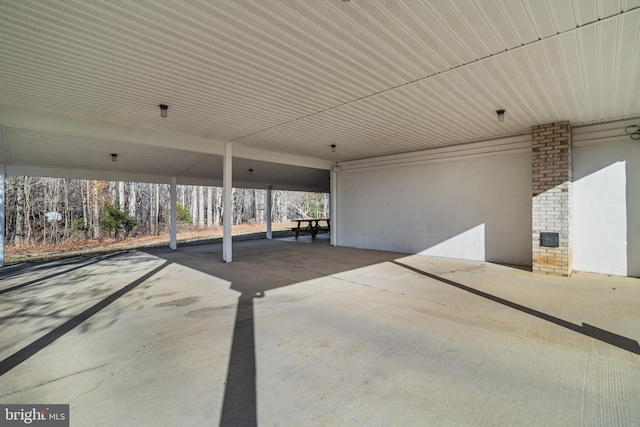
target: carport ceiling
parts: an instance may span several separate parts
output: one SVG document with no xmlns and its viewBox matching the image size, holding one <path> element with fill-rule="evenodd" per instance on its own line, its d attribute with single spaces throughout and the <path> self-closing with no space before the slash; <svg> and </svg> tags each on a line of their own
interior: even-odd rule
<svg viewBox="0 0 640 427">
<path fill-rule="evenodd" d="M 343 0 L 133 1 L 87 1 L 39 2 L 0 0 L 0 102 L 1 106 L 169 133 L 193 136 L 216 143 L 233 141 L 234 145 L 328 161 L 341 161 L 433 148 L 528 132 L 532 125 L 568 119 L 574 126 L 637 117 L 640 110 L 640 0 L 507 1 L 499 0 L 435 1 L 405 0 Z M 63 136 L 46 138 L 47 132 L 33 132 L 31 143 L 43 150 L 43 157 L 70 142 Z M 19 152 L 17 135 L 24 131 L 5 123 L 5 152 Z M 199 166 L 186 158 L 194 153 L 183 153 L 166 159 L 166 167 L 185 159 L 185 171 Z M 143 145 L 136 161 L 145 173 L 149 158 Z M 169 104 L 168 118 L 160 118 L 158 104 Z M 497 109 L 506 109 L 505 122 L 496 121 Z M 109 149 L 100 138 L 89 143 Z M 24 162 L 46 161 L 25 157 Z"/>
<path fill-rule="evenodd" d="M 10 149 L 6 151 L 0 150 L 0 163 L 37 166 L 35 169 L 24 168 L 25 174 L 37 175 L 40 170 L 45 170 L 54 176 L 72 178 L 90 178 L 100 176 L 104 179 L 117 179 L 153 182 L 168 182 L 161 177 L 177 176 L 180 184 L 211 185 L 222 186 L 223 155 L 201 153 L 176 148 L 151 146 L 120 141 L 108 141 L 70 135 L 65 135 L 13 128 L 6 128 L 4 139 L 11 142 Z M 233 186 L 248 188 L 265 188 L 269 184 L 275 189 L 318 192 L 329 192 L 329 172 L 326 170 L 238 157 L 233 157 Z M 112 158 L 112 153 L 117 155 L 115 164 Z M 69 165 L 79 166 L 74 169 L 68 170 Z"/>
</svg>

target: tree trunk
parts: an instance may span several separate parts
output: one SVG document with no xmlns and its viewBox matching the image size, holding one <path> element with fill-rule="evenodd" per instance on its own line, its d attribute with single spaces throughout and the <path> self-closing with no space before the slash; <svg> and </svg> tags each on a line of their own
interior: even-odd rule
<svg viewBox="0 0 640 427">
<path fill-rule="evenodd" d="M 84 180 L 80 187 L 80 191 L 82 200 L 83 223 L 85 234 L 89 227 L 88 218 L 88 197 L 87 199 L 88 191 L 84 191 L 88 186 L 88 181 Z"/>
<path fill-rule="evenodd" d="M 266 191 L 261 189 L 258 193 L 259 196 L 258 201 L 258 221 L 261 223 L 266 223 Z"/>
<path fill-rule="evenodd" d="M 59 213 L 60 189 L 60 179 L 53 179 L 54 188 L 51 208 L 51 212 Z M 59 243 L 59 221 L 55 218 L 54 218 L 52 230 L 52 240 L 55 244 Z"/>
<path fill-rule="evenodd" d="M 32 208 L 33 200 L 32 202 L 31 192 L 33 180 L 32 177 L 24 177 L 25 182 L 24 187 L 25 196 L 24 213 L 25 226 L 26 230 L 25 242 L 28 244 L 32 244 L 33 227 L 31 222 L 32 220 Z"/>
<path fill-rule="evenodd" d="M 69 183 L 66 179 L 62 179 L 63 190 L 64 194 L 64 198 L 63 202 L 64 208 L 64 235 L 66 240 L 69 235 L 70 231 L 70 226 L 71 220 L 70 216 L 69 199 Z"/>
<path fill-rule="evenodd" d="M 223 192 L 221 188 L 217 187 L 216 188 L 215 190 L 216 194 L 216 200 L 215 211 L 214 224 L 215 226 L 219 226 L 221 225 L 222 215 L 222 210 Z"/>
<path fill-rule="evenodd" d="M 213 224 L 212 210 L 213 198 L 213 189 L 211 186 L 207 187 L 207 228 L 212 228 Z"/>
<path fill-rule="evenodd" d="M 244 210 L 243 196 L 244 190 L 240 189 L 232 188 L 232 199 L 233 203 L 232 211 L 230 214 L 230 219 L 233 221 L 232 224 L 240 224 L 243 216 Z M 235 214 L 235 220 L 234 217 L 234 212 Z M 225 217 L 226 219 L 226 212 Z"/>
<path fill-rule="evenodd" d="M 118 201 L 120 209 L 124 211 L 125 207 L 125 182 L 121 180 L 118 184 Z"/>
<path fill-rule="evenodd" d="M 191 198 L 190 211 L 192 219 L 192 222 L 194 226 L 198 224 L 198 218 L 197 191 L 196 186 L 191 186 Z"/>
<path fill-rule="evenodd" d="M 14 236 L 14 246 L 21 246 L 26 243 L 24 237 L 24 226 L 25 222 L 24 211 L 25 213 L 24 204 L 24 190 L 25 186 L 24 181 L 25 177 L 17 177 L 16 184 L 16 203 L 15 207 L 16 211 L 16 220 Z"/>
<path fill-rule="evenodd" d="M 201 186 L 197 186 L 198 190 L 198 228 L 200 229 L 204 229 L 205 227 L 205 219 L 204 192 L 204 188 Z"/>
<path fill-rule="evenodd" d="M 98 187 L 98 182 L 94 180 L 93 183 L 93 234 L 94 238 L 100 238 L 100 220 L 99 222 L 100 212 L 99 196 Z"/>
<path fill-rule="evenodd" d="M 155 233 L 157 236 L 160 232 L 159 222 L 160 216 L 160 184 L 155 184 L 155 195 L 156 193 L 155 202 L 155 215 L 153 220 L 155 223 L 155 229 L 156 231 Z"/>
<path fill-rule="evenodd" d="M 135 218 L 136 216 L 137 201 L 137 197 L 136 184 L 132 182 L 129 186 L 129 194 L 128 213 L 130 217 Z"/>
<path fill-rule="evenodd" d="M 156 223 L 155 219 L 157 216 L 156 209 L 156 205 L 155 198 L 156 200 L 155 186 L 158 184 L 150 184 L 149 193 L 149 227 L 151 235 L 156 235 Z"/>
<path fill-rule="evenodd" d="M 118 183 L 114 182 L 109 182 L 109 200 L 113 203 L 115 203 L 118 196 Z"/>
<path fill-rule="evenodd" d="M 252 217 L 255 223 L 259 222 L 258 209 L 258 205 L 256 195 L 256 190 L 252 189 L 251 193 Z"/>
</svg>

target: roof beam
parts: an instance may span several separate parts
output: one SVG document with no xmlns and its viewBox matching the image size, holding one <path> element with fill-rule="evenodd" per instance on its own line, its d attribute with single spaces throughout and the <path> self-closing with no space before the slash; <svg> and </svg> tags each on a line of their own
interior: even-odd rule
<svg viewBox="0 0 640 427">
<path fill-rule="evenodd" d="M 86 119 L 12 106 L 0 105 L 0 125 L 11 127 L 103 140 L 124 142 L 144 145 L 152 147 L 161 147 L 224 156 L 224 141 L 202 138 L 194 135 L 173 133 L 157 130 Z M 327 170 L 331 168 L 330 161 L 257 149 L 234 143 L 234 157 Z"/>
</svg>

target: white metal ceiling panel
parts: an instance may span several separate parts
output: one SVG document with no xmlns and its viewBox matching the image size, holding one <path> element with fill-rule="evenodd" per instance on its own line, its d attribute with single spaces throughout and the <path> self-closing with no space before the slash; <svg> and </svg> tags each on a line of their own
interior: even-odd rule
<svg viewBox="0 0 640 427">
<path fill-rule="evenodd" d="M 557 32 L 551 8 L 549 7 L 549 3 L 553 3 L 553 1 L 549 2 L 545 1 L 539 1 L 535 4 L 531 2 L 524 2 L 524 5 L 527 10 L 527 16 L 529 17 L 530 21 L 534 28 L 538 39 L 543 39 L 558 33 Z"/>
<path fill-rule="evenodd" d="M 575 9 L 572 2 L 566 1 L 547 1 L 547 6 L 549 7 L 551 16 L 556 30 L 556 33 L 568 31 L 576 27 Z"/>
<path fill-rule="evenodd" d="M 500 3 L 494 2 L 476 1 L 475 4 L 479 11 L 479 12 L 484 18 L 487 25 L 491 27 L 503 50 L 511 49 L 521 45 L 524 41 L 520 40 L 507 15 L 507 13 Z"/>
<path fill-rule="evenodd" d="M 620 78 L 617 80 L 620 87 L 621 96 L 618 97 L 616 106 L 623 110 L 617 112 L 616 116 L 627 117 L 632 117 L 634 113 L 640 111 L 640 97 L 636 95 L 640 92 L 640 78 L 638 77 L 640 68 L 640 30 L 640 18 L 639 14 L 622 17 L 624 28 L 621 38 L 621 45 Z"/>
<path fill-rule="evenodd" d="M 504 2 L 500 2 L 498 6 L 502 8 L 510 23 L 512 28 L 516 34 L 521 45 L 527 44 L 539 40 L 541 36 L 538 33 L 534 24 L 534 18 L 533 16 L 526 6 L 525 2 L 515 1 L 508 1 Z M 539 7 L 546 7 L 542 1 Z"/>
<path fill-rule="evenodd" d="M 91 121 L 101 121 L 178 135 L 186 134 L 217 142 L 226 141 L 270 151 L 337 161 L 400 153 L 528 132 L 531 125 L 569 119 L 574 126 L 639 116 L 640 106 L 636 93 L 640 92 L 640 0 L 528 0 L 524 1 L 470 0 L 461 3 L 438 0 L 251 0 L 226 1 L 190 0 L 179 2 L 156 0 L 35 2 L 19 0 L 0 0 L 0 104 Z M 20 161 L 64 161 L 54 153 L 48 160 L 11 143 L 29 140 L 14 128 L 9 143 Z M 32 143 L 44 148 L 78 149 L 78 162 L 85 149 L 45 135 L 30 135 Z M 496 123 L 495 109 L 506 108 L 506 122 Z M 162 119 L 157 104 L 169 104 L 169 117 Z M 207 168 L 187 165 L 194 175 L 203 174 Z"/>
<path fill-rule="evenodd" d="M 608 2 L 613 6 L 616 2 L 615 0 L 611 1 L 607 0 L 608 1 L 588 0 L 584 0 L 582 1 L 574 3 L 575 9 L 576 21 L 577 25 L 582 26 L 588 23 L 596 21 L 603 16 L 598 16 L 598 3 L 604 3 Z M 615 14 L 619 11 L 614 11 Z M 604 7 L 601 9 L 605 9 Z"/>
</svg>

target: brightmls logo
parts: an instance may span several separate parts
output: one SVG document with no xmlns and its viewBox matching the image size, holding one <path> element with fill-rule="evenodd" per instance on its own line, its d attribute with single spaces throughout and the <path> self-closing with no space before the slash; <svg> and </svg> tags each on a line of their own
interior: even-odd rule
<svg viewBox="0 0 640 427">
<path fill-rule="evenodd" d="M 0 405 L 0 427 L 11 427 L 28 425 L 42 427 L 69 427 L 69 405 L 14 405 Z"/>
</svg>

